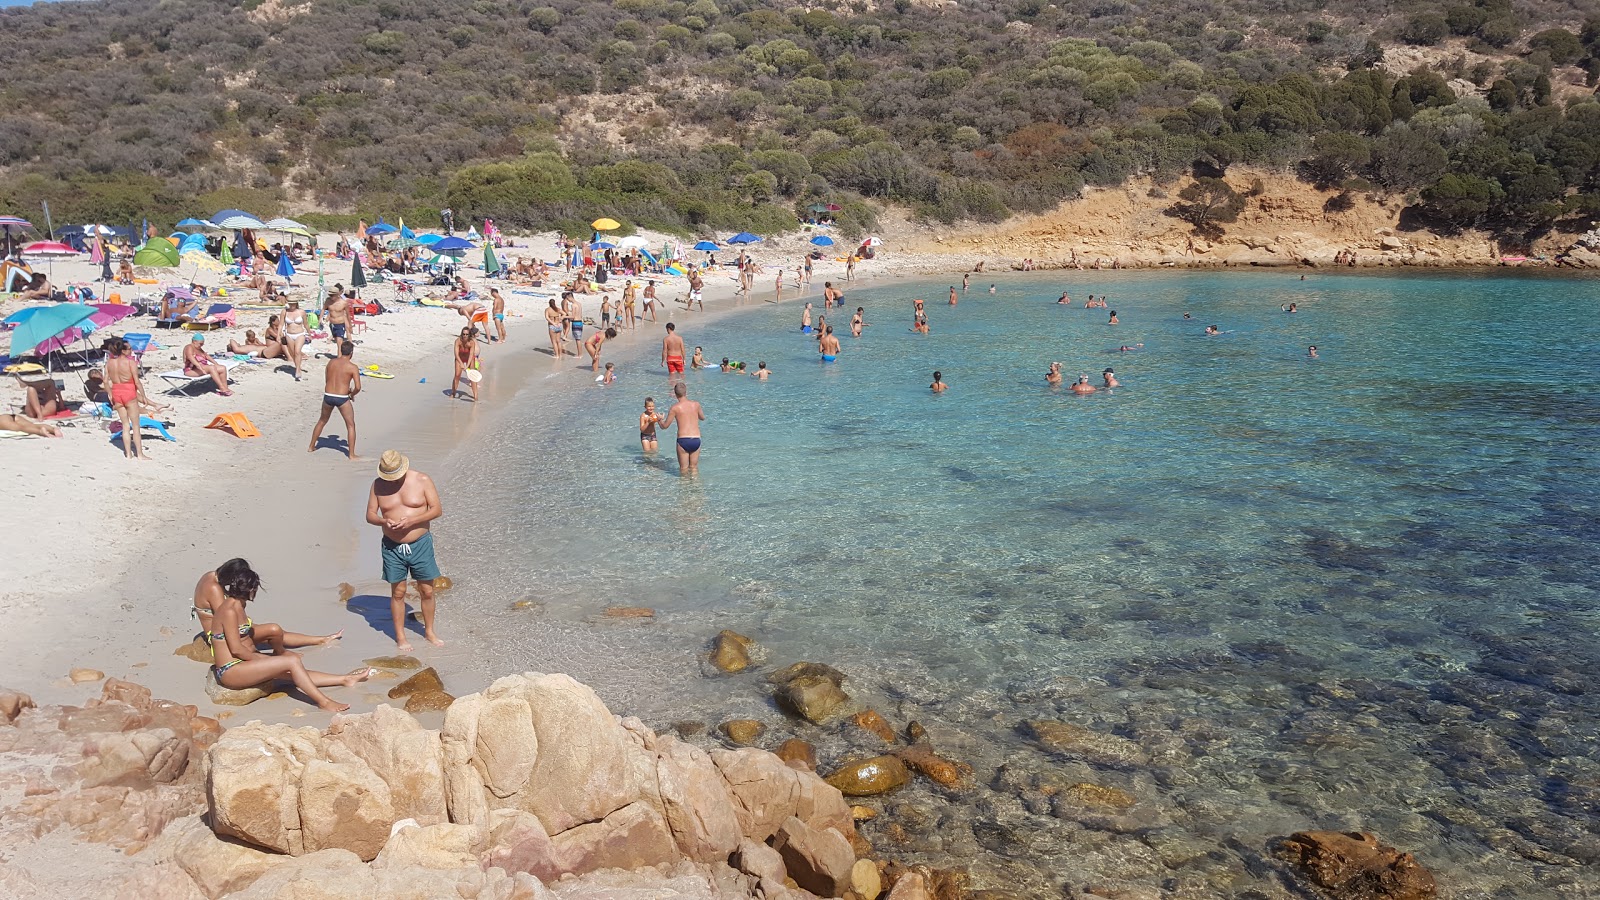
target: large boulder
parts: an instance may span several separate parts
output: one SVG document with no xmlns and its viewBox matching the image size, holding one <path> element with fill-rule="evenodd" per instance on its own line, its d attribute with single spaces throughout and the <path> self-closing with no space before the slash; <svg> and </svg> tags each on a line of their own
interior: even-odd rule
<svg viewBox="0 0 1600 900">
<path fill-rule="evenodd" d="M 10 724 L 16 720 L 24 710 L 35 708 L 35 704 L 31 696 L 23 692 L 0 688 L 0 724 Z"/>
<path fill-rule="evenodd" d="M 677 846 L 684 856 L 700 862 L 724 861 L 740 844 L 742 833 L 729 785 L 705 751 L 670 736 L 656 738 L 656 779 L 666 820 Z"/>
<path fill-rule="evenodd" d="M 1314 831 L 1294 833 L 1277 847 L 1278 855 L 1293 864 L 1302 876 L 1338 900 L 1428 900 L 1436 896 L 1437 888 L 1432 874 L 1409 854 L 1383 844 L 1371 833 Z"/>
<path fill-rule="evenodd" d="M 814 828 L 836 828 L 848 837 L 855 830 L 848 805 L 839 791 L 809 772 L 793 769 L 771 753 L 751 748 L 736 750 L 711 750 L 710 757 L 727 783 L 734 802 L 735 813 L 741 832 L 750 840 L 762 842 L 773 836 L 788 817 L 794 816 Z"/>
<path fill-rule="evenodd" d="M 634 803 L 614 812 L 599 822 L 580 825 L 552 837 L 559 874 L 592 872 L 603 869 L 635 869 L 671 863 L 682 859 L 665 820 L 646 803 Z"/>
<path fill-rule="evenodd" d="M 386 782 L 356 757 L 337 761 L 314 759 L 307 761 L 300 775 L 298 805 L 305 852 L 335 848 L 350 851 L 365 861 L 375 858 L 383 847 L 396 820 L 392 794 Z"/>
<path fill-rule="evenodd" d="M 857 859 L 848 839 L 834 828 L 814 829 L 795 817 L 790 817 L 779 828 L 772 845 L 781 856 L 788 874 L 800 887 L 824 897 L 841 897 L 851 886 L 851 871 Z"/>
<path fill-rule="evenodd" d="M 478 751 L 478 724 L 481 713 L 487 702 L 480 693 L 461 698 L 446 711 L 440 737 L 443 756 L 447 806 L 450 821 L 460 824 L 486 823 L 489 817 L 485 780 L 474 761 Z"/>
<path fill-rule="evenodd" d="M 299 855 L 308 852 L 302 833 L 299 800 L 299 779 L 307 762 L 320 757 L 323 751 L 321 734 L 314 728 L 293 728 L 252 723 L 230 729 L 207 753 L 206 788 L 212 825 L 218 834 L 281 853 Z"/>
<path fill-rule="evenodd" d="M 282 862 L 282 857 L 239 842 L 219 837 L 195 817 L 173 825 L 168 834 L 175 838 L 172 857 L 205 897 L 215 900 L 246 888 L 277 863 Z"/>
<path fill-rule="evenodd" d="M 584 823 L 594 823 L 639 798 L 640 792 L 627 758 L 629 744 L 622 728 L 593 691 L 566 675 L 529 674 L 500 678 L 482 694 L 488 705 L 477 708 L 476 745 L 500 748 L 506 764 L 496 768 L 497 787 L 508 792 L 503 796 L 491 790 L 485 799 L 489 808 L 519 808 L 535 814 L 553 835 Z M 529 711 L 527 720 L 516 717 L 522 708 L 515 703 L 500 707 L 508 713 L 484 719 L 483 714 L 501 700 L 523 701 Z M 511 742 L 531 742 L 535 748 L 531 768 L 510 750 Z"/>
<path fill-rule="evenodd" d="M 181 736 L 168 727 L 96 736 L 85 742 L 85 757 L 77 771 L 85 787 L 108 785 L 145 789 L 155 784 L 172 783 L 185 772 L 188 765 L 191 744 L 187 732 Z"/>
<path fill-rule="evenodd" d="M 370 714 L 337 717 L 327 731 L 328 740 L 341 744 L 362 761 L 388 785 L 395 819 L 412 819 L 424 827 L 447 822 L 443 757 L 439 734 L 423 728 L 413 716 L 385 704 L 377 707 Z"/>
<path fill-rule="evenodd" d="M 447 823 L 421 826 L 409 821 L 403 821 L 396 825 L 386 844 L 373 863 L 373 868 L 402 869 L 409 867 L 452 870 L 476 866 L 487 837 L 487 828 L 483 825 L 459 825 Z"/>
</svg>

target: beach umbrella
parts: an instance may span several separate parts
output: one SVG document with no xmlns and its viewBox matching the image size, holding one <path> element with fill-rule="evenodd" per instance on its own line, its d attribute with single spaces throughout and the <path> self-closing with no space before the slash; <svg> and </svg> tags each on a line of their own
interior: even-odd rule
<svg viewBox="0 0 1600 900">
<path fill-rule="evenodd" d="M 88 322 L 96 311 L 93 307 L 75 303 L 61 303 L 45 307 L 31 307 L 18 311 L 5 321 L 17 323 L 11 337 L 10 356 L 15 357 L 30 354 L 45 354 L 56 348 L 48 345 L 53 341 L 61 337 L 67 332 Z"/>
<path fill-rule="evenodd" d="M 90 320 L 96 330 L 119 321 L 137 312 L 136 308 L 128 305 L 111 303 L 88 304 L 95 311 Z"/>
<path fill-rule="evenodd" d="M 762 242 L 762 238 L 748 232 L 741 232 L 728 239 L 727 243 L 732 244 L 748 244 Z"/>
<path fill-rule="evenodd" d="M 484 247 L 484 268 L 486 275 L 496 275 L 500 270 L 500 264 L 494 252 L 492 244 L 486 243 Z"/>
<path fill-rule="evenodd" d="M 631 236 L 622 239 L 617 242 L 618 246 L 624 248 L 642 248 L 648 246 L 648 241 L 641 237 L 637 236 Z"/>
<path fill-rule="evenodd" d="M 399 236 L 389 241 L 388 246 L 392 249 L 399 250 L 403 250 L 421 246 L 427 246 L 427 244 L 414 238 Z"/>
<path fill-rule="evenodd" d="M 182 253 L 181 259 L 194 267 L 193 272 L 205 271 L 219 274 L 226 271 L 226 265 L 202 250 L 192 249 Z"/>
<path fill-rule="evenodd" d="M 415 232 L 403 223 L 403 219 L 400 220 L 399 233 L 400 237 L 406 239 L 414 240 L 417 236 Z"/>
<path fill-rule="evenodd" d="M 112 282 L 116 278 L 111 271 L 110 254 L 103 254 L 101 261 L 100 281 L 102 282 L 102 297 L 106 292 L 105 286 Z"/>
<path fill-rule="evenodd" d="M 395 233 L 398 229 L 391 225 L 385 222 L 381 218 L 377 223 L 367 228 L 367 234 L 385 235 Z"/>
<path fill-rule="evenodd" d="M 875 247 L 883 245 L 881 239 L 871 235 L 862 242 L 861 246 L 866 247 L 870 246 Z"/>
<path fill-rule="evenodd" d="M 430 246 L 444 239 L 445 235 L 431 234 L 423 234 L 416 237 L 416 241 L 421 245 Z"/>
<path fill-rule="evenodd" d="M 811 212 L 820 213 L 829 211 L 829 204 L 818 202 L 807 207 L 807 210 Z"/>
<path fill-rule="evenodd" d="M 597 231 L 608 231 L 617 229 L 621 227 L 621 223 L 611 218 L 600 218 L 591 223 L 592 227 Z"/>
<path fill-rule="evenodd" d="M 53 257 L 77 255 L 78 251 L 66 244 L 54 241 L 40 241 L 29 244 L 21 249 L 21 254 L 27 256 Z"/>
<path fill-rule="evenodd" d="M 438 241 L 432 243 L 431 247 L 437 253 L 445 253 L 453 251 L 464 251 L 472 248 L 472 243 L 462 238 L 452 236 L 443 238 Z"/>
<path fill-rule="evenodd" d="M 692 249 L 700 251 L 711 252 L 718 250 L 721 247 L 716 243 L 712 241 L 703 240 L 696 243 Z"/>
<path fill-rule="evenodd" d="M 27 229 L 32 229 L 32 223 L 27 220 L 17 216 L 7 215 L 0 215 L 0 226 L 8 230 L 12 228 Z"/>
<path fill-rule="evenodd" d="M 353 264 L 351 278 L 351 286 L 354 288 L 366 287 L 367 281 L 359 256 L 353 257 Z"/>
<path fill-rule="evenodd" d="M 615 249 L 617 245 L 607 241 L 596 241 L 589 244 L 590 249 L 595 250 Z"/>
<path fill-rule="evenodd" d="M 137 265 L 155 267 L 177 267 L 180 261 L 178 248 L 169 239 L 157 237 L 146 241 L 135 253 L 133 262 Z"/>
<path fill-rule="evenodd" d="M 308 226 L 291 219 L 284 217 L 279 217 L 266 222 L 265 225 L 268 229 L 280 231 L 287 231 L 291 230 L 304 231 L 309 231 Z"/>
<path fill-rule="evenodd" d="M 297 274 L 289 253 L 284 252 L 280 254 L 276 270 L 276 274 L 287 279 L 292 279 Z"/>
<path fill-rule="evenodd" d="M 833 239 L 826 235 L 817 235 L 810 240 L 810 243 L 817 246 L 831 246 L 835 243 Z"/>
<path fill-rule="evenodd" d="M 265 229 L 267 225 L 254 217 L 247 214 L 227 217 L 223 219 L 214 221 L 213 224 L 220 229 L 225 230 Z"/>
<path fill-rule="evenodd" d="M 179 229 L 190 228 L 205 228 L 210 227 L 210 223 L 191 217 L 178 222 L 175 227 Z"/>
</svg>

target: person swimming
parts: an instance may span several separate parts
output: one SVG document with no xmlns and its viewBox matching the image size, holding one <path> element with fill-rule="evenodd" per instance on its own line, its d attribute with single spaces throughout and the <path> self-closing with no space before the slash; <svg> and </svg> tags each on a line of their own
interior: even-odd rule
<svg viewBox="0 0 1600 900">
<path fill-rule="evenodd" d="M 942 393 L 947 389 L 948 385 L 942 381 L 942 371 L 934 371 L 932 376 L 934 381 L 930 384 L 930 390 L 935 393 Z"/>
<path fill-rule="evenodd" d="M 1094 392 L 1096 389 L 1093 385 L 1089 383 L 1088 376 L 1085 374 L 1079 377 L 1078 381 L 1073 384 L 1071 389 L 1074 393 L 1085 394 Z"/>
<path fill-rule="evenodd" d="M 1291 302 L 1285 307 L 1281 307 L 1282 310 L 1287 313 L 1298 313 L 1298 308 L 1297 303 Z"/>
<path fill-rule="evenodd" d="M 1308 358 L 1313 359 L 1319 359 L 1318 348 L 1314 345 L 1310 345 L 1308 348 Z"/>
<path fill-rule="evenodd" d="M 1113 369 L 1108 367 L 1103 372 L 1103 386 L 1108 389 L 1121 386 L 1119 381 L 1116 378 Z"/>
<path fill-rule="evenodd" d="M 1061 373 L 1061 362 L 1052 362 L 1046 376 L 1047 384 L 1054 386 L 1059 386 L 1063 381 L 1063 377 Z"/>
<path fill-rule="evenodd" d="M 1216 325 L 1208 325 L 1205 330 L 1205 334 L 1209 336 L 1222 334 Z"/>
</svg>

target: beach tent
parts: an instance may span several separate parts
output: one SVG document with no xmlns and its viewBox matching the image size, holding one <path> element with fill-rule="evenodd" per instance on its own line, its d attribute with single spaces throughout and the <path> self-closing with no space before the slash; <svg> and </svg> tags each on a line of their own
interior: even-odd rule
<svg viewBox="0 0 1600 900">
<path fill-rule="evenodd" d="M 466 237 L 469 241 L 477 241 L 483 239 L 474 227 L 470 225 Z M 492 235 L 492 220 L 486 223 L 485 234 Z"/>
<path fill-rule="evenodd" d="M 205 235 L 200 233 L 194 233 L 179 237 L 178 248 L 180 256 L 197 251 L 203 253 L 207 251 L 207 239 Z"/>
<path fill-rule="evenodd" d="M 135 265 L 164 268 L 179 266 L 180 256 L 177 246 L 167 238 L 156 237 L 147 241 L 135 252 L 133 260 Z"/>
<path fill-rule="evenodd" d="M 756 235 L 746 232 L 741 232 L 728 239 L 727 243 L 732 244 L 748 244 L 762 242 L 762 238 Z"/>
</svg>

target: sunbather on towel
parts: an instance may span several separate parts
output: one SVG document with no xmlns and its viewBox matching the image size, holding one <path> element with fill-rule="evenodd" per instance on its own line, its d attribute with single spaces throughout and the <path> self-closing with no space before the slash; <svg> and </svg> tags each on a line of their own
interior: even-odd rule
<svg viewBox="0 0 1600 900">
<path fill-rule="evenodd" d="M 205 630 L 207 643 L 212 640 L 213 609 L 223 601 L 223 584 L 237 578 L 242 571 L 249 571 L 249 562 L 236 557 L 202 575 L 196 585 L 192 600 L 191 613 Z M 329 644 L 342 638 L 342 630 L 332 634 L 317 636 L 288 632 L 276 623 L 253 623 L 247 617 L 239 635 L 251 642 L 257 650 L 263 647 L 280 654 L 286 649 Z"/>
<path fill-rule="evenodd" d="M 26 380 L 19 375 L 18 380 L 26 392 L 24 407 L 25 415 L 37 419 L 45 419 L 65 410 L 64 400 L 53 378 L 48 377 Z"/>
<path fill-rule="evenodd" d="M 51 437 L 60 437 L 59 429 L 53 424 L 34 422 L 20 415 L 8 414 L 0 414 L 0 431 L 13 431 L 33 435 Z"/>
</svg>

